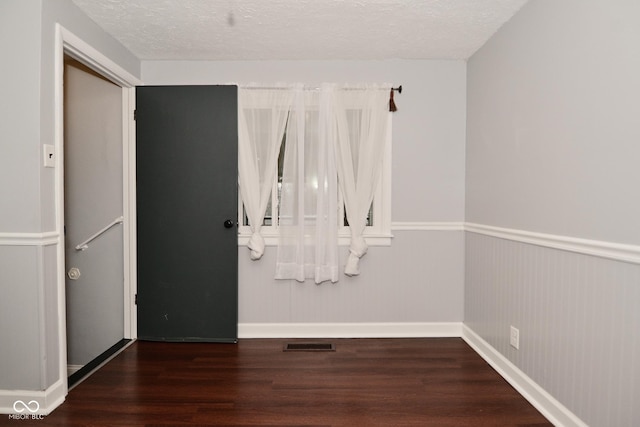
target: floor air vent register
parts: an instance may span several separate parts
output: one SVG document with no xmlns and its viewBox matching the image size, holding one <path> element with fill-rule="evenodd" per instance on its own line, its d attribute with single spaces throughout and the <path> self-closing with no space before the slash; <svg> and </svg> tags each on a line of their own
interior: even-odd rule
<svg viewBox="0 0 640 427">
<path fill-rule="evenodd" d="M 325 351 L 329 351 L 330 352 L 335 351 L 335 345 L 332 343 L 285 343 L 283 351 L 287 352 L 294 351 L 308 351 L 312 352 Z"/>
</svg>

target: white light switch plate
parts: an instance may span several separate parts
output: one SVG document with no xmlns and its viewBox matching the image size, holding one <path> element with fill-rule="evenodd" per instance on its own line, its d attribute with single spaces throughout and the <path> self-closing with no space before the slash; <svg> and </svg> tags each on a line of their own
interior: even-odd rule
<svg viewBox="0 0 640 427">
<path fill-rule="evenodd" d="M 55 167 L 55 149 L 54 145 L 44 144 L 43 149 L 43 163 L 44 167 L 52 168 Z"/>
</svg>

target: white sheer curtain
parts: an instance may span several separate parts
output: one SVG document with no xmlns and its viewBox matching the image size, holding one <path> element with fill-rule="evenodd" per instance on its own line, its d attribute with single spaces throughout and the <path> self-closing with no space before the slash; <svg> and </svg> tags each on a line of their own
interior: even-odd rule
<svg viewBox="0 0 640 427">
<path fill-rule="evenodd" d="M 345 274 L 351 276 L 359 274 L 359 260 L 367 251 L 368 247 L 363 236 L 368 214 L 379 179 L 391 116 L 389 112 L 389 93 L 391 86 L 369 85 L 365 87 L 346 88 L 335 91 L 333 107 L 337 125 L 336 158 L 338 177 L 345 204 L 346 214 L 351 233 L 350 253 L 345 268 Z"/>
<path fill-rule="evenodd" d="M 257 260 L 263 256 L 265 244 L 264 239 L 260 233 L 273 186 L 277 165 L 278 157 L 294 92 L 293 88 L 280 87 L 271 89 L 265 89 L 248 86 L 238 88 L 238 124 L 239 184 L 241 196 L 244 205 L 252 235 L 248 244 L 251 260 Z"/>
<path fill-rule="evenodd" d="M 320 91 L 304 91 L 301 86 L 297 88 L 287 128 L 280 210 L 279 229 L 279 240 L 275 279 L 294 279 L 301 282 L 310 277 L 318 284 L 325 281 L 338 282 L 338 244 L 337 235 L 338 221 L 337 214 L 338 210 L 337 175 L 333 140 L 335 128 L 333 116 L 331 115 L 332 91 L 331 86 L 323 86 Z"/>
</svg>

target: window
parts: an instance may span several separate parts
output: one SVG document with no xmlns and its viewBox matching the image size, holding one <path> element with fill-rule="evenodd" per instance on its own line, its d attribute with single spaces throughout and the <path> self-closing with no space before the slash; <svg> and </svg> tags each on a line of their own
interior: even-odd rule
<svg viewBox="0 0 640 427">
<path fill-rule="evenodd" d="M 391 128 L 388 128 L 387 141 L 384 155 L 381 175 L 367 219 L 367 226 L 364 233 L 365 239 L 369 245 L 385 246 L 390 244 L 391 230 Z M 277 165 L 277 170 L 272 185 L 271 196 L 269 200 L 263 221 L 262 233 L 267 245 L 277 245 L 277 231 L 283 171 L 283 161 L 287 137 L 283 134 Z M 238 202 L 239 245 L 246 245 L 251 235 L 251 231 L 248 225 L 248 219 L 240 195 Z M 339 209 L 338 218 L 342 219 L 339 225 L 339 245 L 349 245 L 350 239 L 349 225 L 345 213 L 344 203 L 340 194 L 338 203 Z"/>
<path fill-rule="evenodd" d="M 270 88 L 246 87 L 238 91 L 238 183 L 244 207 L 239 203 L 240 218 L 245 236 L 247 226 L 251 233 L 246 244 L 252 260 L 259 260 L 264 253 L 267 238 L 276 234 L 278 247 L 275 279 L 305 281 L 312 278 L 317 284 L 326 281 L 337 282 L 339 277 L 338 248 L 341 238 L 349 243 L 348 259 L 344 265 L 344 274 L 351 277 L 360 274 L 359 261 L 376 239 L 390 240 L 390 217 L 389 182 L 391 119 L 390 111 L 394 111 L 393 89 L 385 85 L 338 86 L 328 83 L 317 89 L 306 89 L 302 86 Z"/>
</svg>

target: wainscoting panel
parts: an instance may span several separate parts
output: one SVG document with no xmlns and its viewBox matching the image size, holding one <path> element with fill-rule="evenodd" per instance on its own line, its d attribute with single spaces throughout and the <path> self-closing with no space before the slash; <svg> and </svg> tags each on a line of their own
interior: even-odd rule
<svg viewBox="0 0 640 427">
<path fill-rule="evenodd" d="M 60 378 L 60 360 L 57 345 L 59 338 L 59 325 L 55 322 L 46 322 L 45 319 L 58 319 L 57 278 L 56 254 L 58 237 L 57 232 L 35 233 L 4 233 L 0 234 L 0 288 L 2 294 L 0 304 L 0 342 L 5 343 L 0 360 L 0 389 L 9 390 L 44 390 L 53 386 Z M 10 323 L 2 319 L 11 319 Z"/>
<path fill-rule="evenodd" d="M 13 246 L 0 244 L 0 288 L 2 292 L 0 299 L 0 345 L 0 390 L 42 390 L 44 385 L 42 363 L 44 350 L 41 345 L 40 303 L 42 299 L 40 292 L 40 278 L 36 266 L 39 267 L 41 258 L 41 247 L 23 244 Z"/>
<path fill-rule="evenodd" d="M 461 322 L 463 317 L 464 257 L 464 232 L 459 229 L 455 231 L 441 230 L 394 230 L 391 246 L 381 247 L 371 247 L 360 263 L 361 276 L 347 277 L 342 272 L 347 256 L 347 247 L 341 247 L 340 262 L 341 272 L 339 282 L 316 285 L 312 280 L 304 283 L 273 279 L 277 248 L 267 247 L 264 257 L 258 261 L 250 261 L 247 247 L 239 246 L 239 323 L 244 324 L 375 323 L 416 323 Z"/>
<path fill-rule="evenodd" d="M 640 426 L 640 339 L 640 265 L 469 232 L 466 237 L 465 324 L 589 426 Z M 509 331 L 511 324 L 520 330 L 520 350 L 510 347 Z"/>
</svg>

